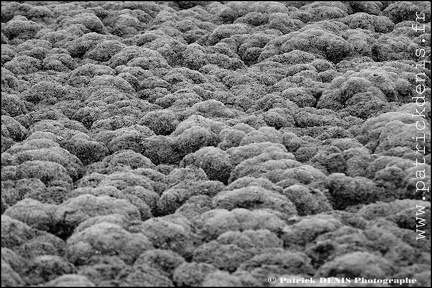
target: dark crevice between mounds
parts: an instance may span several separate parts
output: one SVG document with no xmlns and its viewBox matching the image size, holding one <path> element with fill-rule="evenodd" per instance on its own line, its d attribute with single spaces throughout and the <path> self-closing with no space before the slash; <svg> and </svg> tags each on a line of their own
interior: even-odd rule
<svg viewBox="0 0 432 288">
<path fill-rule="evenodd" d="M 66 223 L 66 218 L 68 214 L 72 214 L 70 212 L 66 211 L 63 216 L 62 220 L 54 223 L 54 224 L 50 229 L 48 232 L 56 236 L 65 241 L 72 235 L 75 229 L 75 227 Z"/>
</svg>

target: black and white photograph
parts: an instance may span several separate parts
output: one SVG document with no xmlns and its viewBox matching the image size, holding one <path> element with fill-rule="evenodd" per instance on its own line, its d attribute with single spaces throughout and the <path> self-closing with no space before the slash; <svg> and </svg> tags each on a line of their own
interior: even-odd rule
<svg viewBox="0 0 432 288">
<path fill-rule="evenodd" d="M 1 1 L 1 287 L 431 287 L 431 1 Z"/>
</svg>

